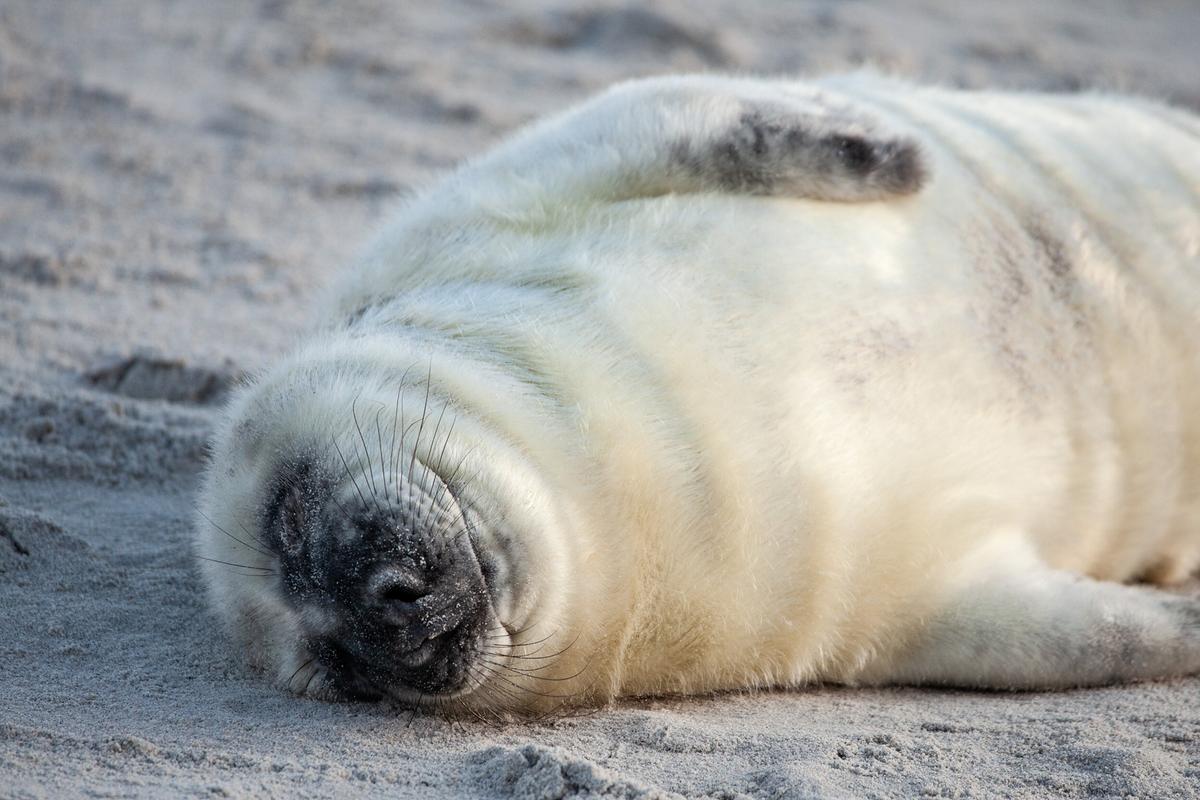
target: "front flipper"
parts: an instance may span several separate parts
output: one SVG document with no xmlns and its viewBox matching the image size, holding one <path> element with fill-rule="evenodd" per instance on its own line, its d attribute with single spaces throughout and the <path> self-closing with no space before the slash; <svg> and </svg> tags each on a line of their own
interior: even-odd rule
<svg viewBox="0 0 1200 800">
<path fill-rule="evenodd" d="M 930 684 L 970 688 L 1041 689 L 1093 686 L 1140 680 L 1171 678 L 1200 673 L 1200 599 L 1169 594 L 1158 590 L 1097 581 L 1050 568 L 1033 560 L 1022 564 L 1003 558 L 988 576 L 967 583 L 944 597 L 938 608 L 903 645 L 881 654 L 858 680 L 869 683 Z"/>
<path fill-rule="evenodd" d="M 851 202 L 881 200 L 916 193 L 924 183 L 927 171 L 920 150 L 912 139 L 879 133 L 864 117 L 807 115 L 786 105 L 749 103 L 736 122 L 717 134 L 703 140 L 681 139 L 672 146 L 668 170 L 673 191 L 709 191 Z"/>
<path fill-rule="evenodd" d="M 707 77 L 645 79 L 620 85 L 579 107 L 535 126 L 464 171 L 459 186 L 470 189 L 474 199 L 512 204 L 522 198 L 542 204 L 573 205 L 675 194 L 709 192 L 852 202 L 884 200 L 912 194 L 921 189 L 929 172 L 917 141 L 893 130 L 860 104 L 802 83 Z"/>
</svg>

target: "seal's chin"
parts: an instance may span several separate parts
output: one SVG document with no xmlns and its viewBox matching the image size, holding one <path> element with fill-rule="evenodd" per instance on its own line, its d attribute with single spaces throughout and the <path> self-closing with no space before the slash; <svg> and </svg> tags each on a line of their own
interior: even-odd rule
<svg viewBox="0 0 1200 800">
<path fill-rule="evenodd" d="M 350 652 L 336 637 L 321 637 L 310 642 L 309 650 L 325 673 L 321 685 L 321 695 L 331 700 L 364 701 L 391 700 L 407 706 L 435 705 L 460 700 L 481 688 L 496 671 L 492 665 L 500 662 L 494 654 L 510 637 L 507 628 L 497 622 L 453 634 L 444 642 L 440 636 L 423 642 L 412 650 L 394 653 L 379 662 L 365 662 Z M 489 613 L 486 618 L 494 620 L 494 615 Z"/>
</svg>

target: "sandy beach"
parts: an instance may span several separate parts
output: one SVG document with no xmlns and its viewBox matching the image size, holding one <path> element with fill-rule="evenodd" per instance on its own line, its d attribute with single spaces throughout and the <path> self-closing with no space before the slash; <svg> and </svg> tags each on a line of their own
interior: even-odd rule
<svg viewBox="0 0 1200 800">
<path fill-rule="evenodd" d="M 180 0 L 176 2 L 4 0 L 0 10 L 0 797 L 248 796 L 478 798 L 1200 797 L 1200 679 L 1072 692 L 1019 694 L 831 687 L 699 698 L 629 701 L 578 718 L 501 726 L 408 715 L 383 705 L 321 703 L 287 696 L 243 665 L 206 605 L 189 546 L 192 502 L 208 432 L 230 383 L 285 352 L 306 328 L 313 299 L 392 205 L 516 127 L 626 77 L 693 70 L 805 75 L 869 65 L 950 85 L 1079 90 L 1095 87 L 1152 95 L 1200 111 L 1200 5 L 1190 0 L 1004 3 L 728 0 L 579 6 L 522 0 L 505 4 Z"/>
</svg>

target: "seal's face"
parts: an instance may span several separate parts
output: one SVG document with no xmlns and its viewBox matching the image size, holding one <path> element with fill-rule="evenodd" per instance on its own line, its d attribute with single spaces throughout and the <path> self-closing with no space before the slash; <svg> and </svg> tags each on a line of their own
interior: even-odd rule
<svg viewBox="0 0 1200 800">
<path fill-rule="evenodd" d="M 371 390 L 376 415 L 364 429 L 356 407 L 363 392 L 361 380 L 286 370 L 284 378 L 266 377 L 238 394 L 214 439 L 212 458 L 197 505 L 196 552 L 211 600 L 248 660 L 289 692 L 319 699 L 385 699 L 442 713 L 495 714 L 508 709 L 541 707 L 572 696 L 573 687 L 561 686 L 581 670 L 574 658 L 577 634 L 565 611 L 571 561 L 560 515 L 521 458 L 483 426 L 446 409 L 430 410 L 429 383 Z"/>
<path fill-rule="evenodd" d="M 480 662 L 488 640 L 503 633 L 493 608 L 486 575 L 473 545 L 470 517 L 460 509 L 450 489 L 428 470 L 424 480 L 387 480 L 381 475 L 327 472 L 309 465 L 282 468 L 263 514 L 264 539 L 278 555 L 280 585 L 287 604 L 295 610 L 306 649 L 326 674 L 326 687 L 337 696 L 366 699 L 387 696 L 410 702 L 423 698 L 453 696 L 472 691 L 486 674 Z"/>
</svg>

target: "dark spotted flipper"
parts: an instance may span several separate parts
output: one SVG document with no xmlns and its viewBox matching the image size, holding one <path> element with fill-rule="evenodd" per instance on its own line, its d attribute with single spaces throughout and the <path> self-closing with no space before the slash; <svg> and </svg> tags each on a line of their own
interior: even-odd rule
<svg viewBox="0 0 1200 800">
<path fill-rule="evenodd" d="M 860 104 L 804 83 L 695 76 L 644 80 L 622 84 L 576 109 L 537 125 L 461 173 L 474 196 L 510 202 L 531 197 L 547 207 L 705 192 L 852 202 L 887 200 L 917 193 L 928 177 L 928 166 L 916 140 L 891 129 Z"/>
</svg>

